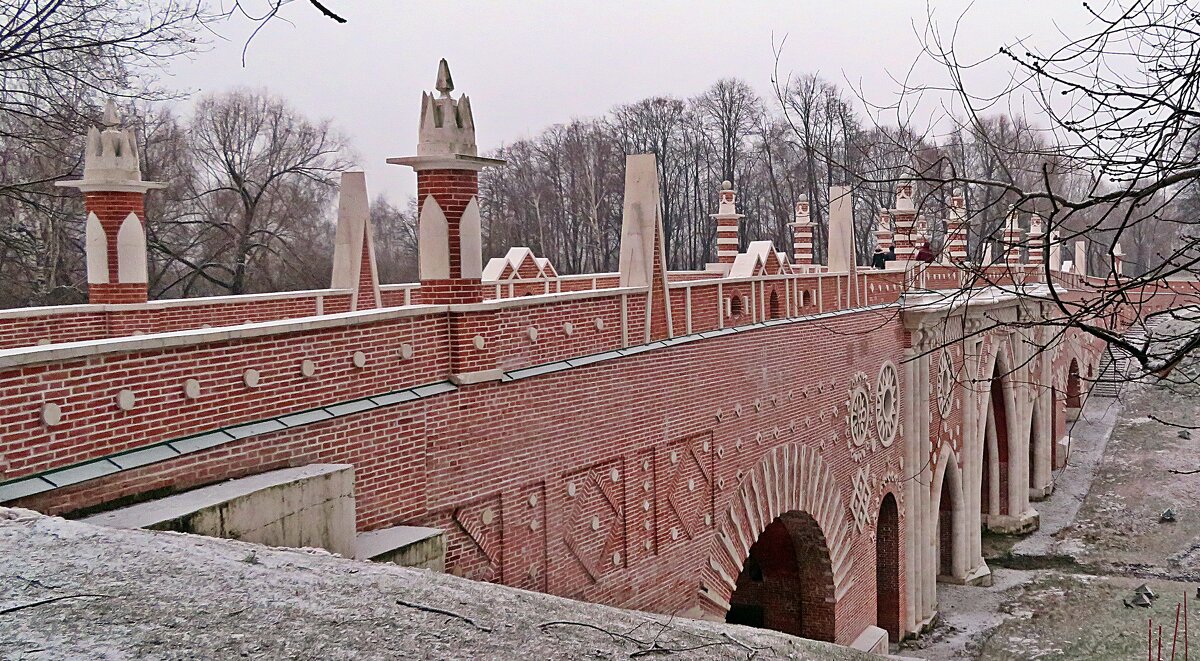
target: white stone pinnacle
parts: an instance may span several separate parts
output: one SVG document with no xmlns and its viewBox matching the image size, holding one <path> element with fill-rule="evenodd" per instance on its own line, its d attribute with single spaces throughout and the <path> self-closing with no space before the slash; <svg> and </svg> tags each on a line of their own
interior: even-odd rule
<svg viewBox="0 0 1200 661">
<path fill-rule="evenodd" d="M 437 78 L 435 85 L 435 89 L 440 92 L 443 98 L 448 98 L 451 92 L 454 88 L 452 77 L 446 59 L 442 58 L 439 63 Z"/>
<path fill-rule="evenodd" d="M 110 97 L 106 102 L 103 114 L 102 124 L 107 128 L 114 128 L 119 127 L 121 123 L 121 119 L 114 102 Z"/>
</svg>

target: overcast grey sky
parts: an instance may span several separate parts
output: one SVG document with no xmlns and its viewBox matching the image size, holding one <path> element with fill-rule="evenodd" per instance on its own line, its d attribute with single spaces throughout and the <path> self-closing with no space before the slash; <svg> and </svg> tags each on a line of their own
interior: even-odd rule
<svg viewBox="0 0 1200 661">
<path fill-rule="evenodd" d="M 448 58 L 459 93 L 471 95 L 481 151 L 530 135 L 551 124 L 601 114 L 616 105 L 658 94 L 690 97 L 723 77 L 739 77 L 769 98 L 774 61 L 772 42 L 788 37 L 780 64 L 782 73 L 817 72 L 827 78 L 861 87 L 868 99 L 890 102 L 917 55 L 921 44 L 915 32 L 926 24 L 927 4 L 922 0 L 849 0 L 830 2 L 769 0 L 730 2 L 701 0 L 579 1 L 443 1 L 323 0 L 349 20 L 342 26 L 319 15 L 306 0 L 296 0 L 282 14 L 291 22 L 273 21 L 249 44 L 244 68 L 241 59 L 248 24 L 235 22 L 221 28 L 227 41 L 214 40 L 210 49 L 187 62 L 176 62 L 167 83 L 182 90 L 209 92 L 241 85 L 267 89 L 286 98 L 310 117 L 329 117 L 351 138 L 367 173 L 369 190 L 401 201 L 414 193 L 415 180 L 407 169 L 384 164 L 386 157 L 415 154 L 420 91 L 433 88 L 438 58 Z M 964 58 L 981 57 L 1018 38 L 1056 44 L 1057 28 L 1078 29 L 1087 21 L 1078 0 L 978 0 L 967 12 L 956 41 Z M 930 0 L 937 21 L 948 28 L 970 4 L 962 0 Z M 976 83 L 992 88 L 1004 83 L 1005 67 L 996 65 L 976 71 Z M 933 82 L 938 70 L 928 65 L 915 71 L 916 79 Z M 242 0 L 249 8 L 265 0 Z"/>
</svg>

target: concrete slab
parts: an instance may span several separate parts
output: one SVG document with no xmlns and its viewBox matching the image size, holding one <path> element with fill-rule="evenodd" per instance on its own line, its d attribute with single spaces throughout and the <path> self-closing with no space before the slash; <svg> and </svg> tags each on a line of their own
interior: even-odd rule
<svg viewBox="0 0 1200 661">
<path fill-rule="evenodd" d="M 397 526 L 358 534 L 355 544 L 355 559 L 391 563 L 409 567 L 424 568 L 439 572 L 445 572 L 445 547 L 443 535 L 444 531 L 436 528 L 413 526 Z"/>
<path fill-rule="evenodd" d="M 100 514 L 83 519 L 89 523 L 119 528 L 141 528 L 182 532 L 254 542 L 274 546 L 297 547 L 321 547 L 348 557 L 354 555 L 355 533 L 354 482 L 352 466 L 339 464 L 313 464 L 306 466 L 278 470 L 233 480 Z"/>
</svg>

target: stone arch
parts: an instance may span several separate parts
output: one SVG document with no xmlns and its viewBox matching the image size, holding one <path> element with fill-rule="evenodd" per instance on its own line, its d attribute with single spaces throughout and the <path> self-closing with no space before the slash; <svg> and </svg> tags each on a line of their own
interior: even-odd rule
<svg viewBox="0 0 1200 661">
<path fill-rule="evenodd" d="M 750 549 L 730 600 L 731 605 L 726 617 L 727 622 L 771 629 L 802 637 L 833 642 L 836 638 L 836 603 L 833 599 L 829 553 L 819 526 L 810 514 L 793 509 L 770 522 Z"/>
<path fill-rule="evenodd" d="M 936 532 L 931 541 L 935 546 L 937 575 L 957 580 L 965 577 L 968 569 L 967 554 L 967 516 L 962 477 L 956 456 L 948 445 L 944 445 L 938 459 L 935 478 L 931 488 L 931 501 L 933 505 L 931 516 Z"/>
<path fill-rule="evenodd" d="M 1024 458 L 1020 456 L 1027 452 L 1023 434 L 1028 428 L 1022 421 L 1022 410 L 1017 401 L 1018 391 L 1015 384 L 1022 378 L 1015 375 L 1013 367 L 1016 363 L 1011 342 L 993 337 L 996 347 L 988 355 L 985 369 L 980 372 L 977 391 L 981 394 L 977 416 L 979 447 L 979 475 L 981 520 L 990 527 L 992 517 L 1021 515 L 1028 498 L 1028 487 L 1024 475 L 1016 475 L 1016 467 L 1023 467 Z"/>
<path fill-rule="evenodd" d="M 777 319 L 782 316 L 779 296 L 776 290 L 772 289 L 770 293 L 769 300 L 768 313 L 769 319 Z"/>
<path fill-rule="evenodd" d="M 1031 413 L 1029 447 L 1029 483 L 1031 492 L 1036 491 L 1039 498 L 1048 495 L 1054 458 L 1054 438 L 1053 419 L 1054 397 L 1052 388 L 1042 388 L 1033 403 Z"/>
<path fill-rule="evenodd" d="M 707 570 L 700 589 L 701 609 L 712 616 L 723 618 L 730 611 L 732 597 L 752 547 L 770 525 L 792 513 L 802 513 L 813 521 L 827 548 L 834 631 L 839 623 L 835 615 L 854 583 L 850 531 L 838 484 L 817 449 L 797 444 L 774 447 L 742 479 L 723 517 L 709 555 Z"/>
</svg>

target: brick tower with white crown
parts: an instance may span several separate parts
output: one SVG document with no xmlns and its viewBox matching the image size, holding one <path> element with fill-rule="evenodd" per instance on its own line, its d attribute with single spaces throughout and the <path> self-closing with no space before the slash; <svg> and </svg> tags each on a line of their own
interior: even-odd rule
<svg viewBox="0 0 1200 661">
<path fill-rule="evenodd" d="M 142 181 L 136 140 L 132 130 L 120 128 L 121 121 L 113 102 L 109 99 L 103 114 L 104 129 L 91 128 L 87 137 L 84 155 L 83 179 L 79 180 L 55 182 L 58 186 L 78 188 L 84 195 L 86 216 L 85 245 L 89 302 L 95 304 L 130 304 L 145 303 L 148 299 L 147 258 L 144 203 L 146 191 L 166 186 L 162 183 Z"/>
<path fill-rule="evenodd" d="M 444 59 L 440 61 L 435 88 L 438 96 L 423 93 L 417 156 L 388 159 L 387 163 L 411 166 L 417 173 L 419 275 L 420 279 L 419 302 L 426 304 L 458 304 L 480 302 L 484 296 L 481 282 L 482 270 L 481 220 L 478 199 L 478 172 L 486 167 L 502 165 L 505 161 L 478 157 L 474 123 L 469 99 L 465 94 L 456 99 L 451 96 L 454 86 L 447 63 Z"/>
</svg>

